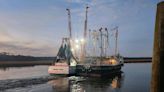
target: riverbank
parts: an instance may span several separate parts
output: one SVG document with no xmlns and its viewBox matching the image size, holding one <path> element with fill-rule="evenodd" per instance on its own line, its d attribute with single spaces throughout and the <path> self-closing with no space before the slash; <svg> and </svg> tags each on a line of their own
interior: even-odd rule
<svg viewBox="0 0 164 92">
<path fill-rule="evenodd" d="M 38 61 L 0 61 L 0 67 L 18 67 L 21 66 L 19 67 L 25 66 L 29 66 L 42 65 L 51 65 L 53 61 L 49 60 L 42 60 Z"/>
<path fill-rule="evenodd" d="M 150 57 L 125 57 L 124 60 L 125 63 L 146 63 L 149 62 L 147 63 L 152 62 L 152 58 Z"/>
<path fill-rule="evenodd" d="M 31 56 L 17 55 L 12 55 L 0 54 L 0 61 L 40 61 L 47 60 L 51 60 L 51 61 L 56 59 L 56 57 L 39 57 Z"/>
</svg>

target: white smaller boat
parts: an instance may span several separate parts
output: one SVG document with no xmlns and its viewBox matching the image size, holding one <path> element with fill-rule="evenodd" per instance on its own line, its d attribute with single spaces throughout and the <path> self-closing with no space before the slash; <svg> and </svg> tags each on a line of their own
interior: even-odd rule
<svg viewBox="0 0 164 92">
<path fill-rule="evenodd" d="M 65 62 L 61 63 L 57 63 L 54 65 L 49 66 L 48 73 L 51 74 L 55 74 L 68 75 L 69 73 L 69 65 Z"/>
<path fill-rule="evenodd" d="M 48 72 L 49 74 L 54 75 L 67 75 L 65 76 L 69 75 L 73 75 L 76 74 L 76 65 L 75 61 L 73 66 L 73 64 L 69 65 L 67 62 L 58 62 L 54 64 L 50 66 L 49 65 Z"/>
<path fill-rule="evenodd" d="M 70 42 L 69 38 L 63 38 L 62 44 L 57 55 L 57 59 L 55 60 L 51 66 L 49 66 L 48 71 L 49 74 L 54 75 L 74 75 L 76 72 L 76 64 L 77 64 L 76 60 L 73 55 L 71 49 Z"/>
</svg>

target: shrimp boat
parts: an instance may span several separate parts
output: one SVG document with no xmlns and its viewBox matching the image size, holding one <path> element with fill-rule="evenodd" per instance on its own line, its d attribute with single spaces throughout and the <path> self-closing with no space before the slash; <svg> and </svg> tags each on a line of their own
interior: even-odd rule
<svg viewBox="0 0 164 92">
<path fill-rule="evenodd" d="M 61 46 L 58 52 L 56 60 L 53 63 L 48 69 L 48 73 L 52 75 L 75 75 L 94 76 L 100 76 L 109 75 L 120 72 L 121 71 L 121 67 L 124 65 L 124 61 L 122 56 L 120 56 L 117 52 L 117 44 L 118 28 L 114 28 L 116 29 L 116 33 L 115 38 L 116 36 L 115 51 L 115 55 L 109 56 L 110 55 L 106 55 L 107 47 L 108 47 L 107 44 L 109 44 L 108 35 L 108 31 L 106 27 L 104 31 L 103 32 L 101 27 L 99 30 L 97 30 L 99 34 L 97 34 L 92 37 L 88 36 L 90 37 L 88 38 L 93 38 L 92 42 L 94 42 L 97 38 L 99 42 L 97 43 L 101 43 L 100 46 L 100 52 L 101 52 L 100 56 L 94 56 L 93 54 L 98 53 L 98 52 L 94 51 L 97 49 L 94 49 L 92 55 L 90 56 L 87 57 L 87 51 L 91 50 L 91 48 L 90 49 L 86 51 L 87 45 L 88 43 L 92 43 L 91 42 L 87 42 L 87 17 L 88 9 L 89 7 L 87 5 L 86 10 L 86 16 L 84 28 L 84 33 L 83 37 L 80 41 L 80 42 L 76 39 L 72 39 L 71 22 L 70 10 L 69 9 L 65 9 L 68 11 L 68 16 L 69 22 L 68 20 L 69 33 L 69 37 L 67 38 L 63 38 Z M 78 48 L 76 51 L 74 47 L 76 47 Z M 90 46 L 93 48 L 94 48 L 94 45 Z M 105 35 L 104 33 L 105 31 Z"/>
<path fill-rule="evenodd" d="M 68 38 L 63 38 L 61 46 L 58 52 L 56 60 L 53 62 L 51 66 L 49 66 L 48 71 L 49 74 L 52 75 L 63 75 L 65 76 L 70 75 L 74 75 L 76 72 L 76 66 L 77 62 L 74 56 L 73 55 L 72 51 L 71 50 L 70 39 Z"/>
<path fill-rule="evenodd" d="M 84 28 L 84 39 L 87 40 L 89 38 L 88 42 L 86 42 L 83 47 L 81 61 L 80 59 L 81 63 L 76 64 L 76 69 L 77 75 L 92 76 L 103 76 L 110 75 L 118 73 L 122 72 L 121 71 L 121 69 L 124 64 L 124 62 L 123 58 L 118 52 L 117 42 L 118 36 L 118 27 L 115 27 L 109 31 L 106 27 L 104 31 L 103 28 L 101 28 L 98 30 L 89 30 L 89 34 L 87 39 L 87 18 L 88 8 L 90 7 L 86 7 L 86 18 Z M 115 54 L 110 56 L 109 54 L 108 56 L 106 52 L 108 51 L 108 53 L 110 52 L 109 49 L 109 33 L 111 33 L 111 32 L 115 32 Z M 89 54 L 86 52 L 89 51 L 93 48 L 95 48 L 91 51 L 93 51 L 90 56 L 86 55 Z M 85 47 L 91 43 L 94 43 L 89 46 L 90 47 L 92 47 L 87 50 L 86 49 Z M 97 53 L 100 52 L 100 56 L 94 56 L 93 54 Z M 99 49 L 100 46 L 100 51 L 95 51 Z M 96 47 L 96 45 L 95 42 L 98 43 Z M 85 44 L 87 43 L 88 43 L 89 44 Z M 89 41 L 90 40 L 92 41 Z M 99 48 L 96 48 L 97 47 Z"/>
<path fill-rule="evenodd" d="M 117 40 L 118 32 L 118 28 L 115 28 L 116 32 L 115 33 L 116 36 L 115 40 L 116 38 L 115 45 L 115 55 L 109 56 L 108 57 L 105 53 L 107 50 L 106 46 L 105 46 L 108 42 L 108 31 L 106 27 L 104 31 L 103 31 L 101 27 L 98 31 L 99 34 L 97 38 L 99 39 L 100 47 L 100 56 L 94 57 L 85 57 L 83 61 L 84 61 L 83 63 L 79 64 L 77 64 L 76 69 L 77 75 L 88 76 L 95 76 L 99 77 L 103 76 L 116 74 L 121 72 L 121 68 L 124 64 L 124 62 L 123 57 L 119 54 L 117 54 Z M 91 38 L 93 38 L 92 36 Z"/>
<path fill-rule="evenodd" d="M 97 77 L 106 76 L 110 76 L 114 74 L 121 73 L 121 67 L 122 67 L 124 63 L 123 62 L 123 58 L 121 57 L 112 56 L 108 58 L 99 59 L 101 58 L 99 58 L 93 59 L 93 58 L 88 61 L 92 61 L 95 63 L 87 64 L 77 64 L 76 69 L 77 75 L 86 76 L 92 76 Z"/>
</svg>

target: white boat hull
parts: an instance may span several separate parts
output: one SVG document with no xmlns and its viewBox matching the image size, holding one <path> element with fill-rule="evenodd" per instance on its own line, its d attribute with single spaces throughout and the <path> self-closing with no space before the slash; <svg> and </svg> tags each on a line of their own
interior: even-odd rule
<svg viewBox="0 0 164 92">
<path fill-rule="evenodd" d="M 75 74 L 75 71 L 76 67 L 74 66 L 70 66 L 66 63 L 57 63 L 54 65 L 49 66 L 48 71 L 49 74 L 54 75 L 70 75 Z"/>
</svg>

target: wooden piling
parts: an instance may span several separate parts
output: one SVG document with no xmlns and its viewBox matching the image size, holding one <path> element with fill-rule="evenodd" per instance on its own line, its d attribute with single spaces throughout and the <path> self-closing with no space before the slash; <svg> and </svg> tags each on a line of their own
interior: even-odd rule
<svg viewBox="0 0 164 92">
<path fill-rule="evenodd" d="M 155 28 L 154 39 L 154 44 L 153 55 L 152 70 L 152 75 L 151 88 L 151 92 L 164 92 L 164 88 L 159 86 L 162 86 L 164 82 L 163 81 L 164 75 L 164 71 L 162 71 L 164 67 L 164 1 L 163 1 L 159 3 L 158 3 L 157 7 L 156 20 Z"/>
</svg>

